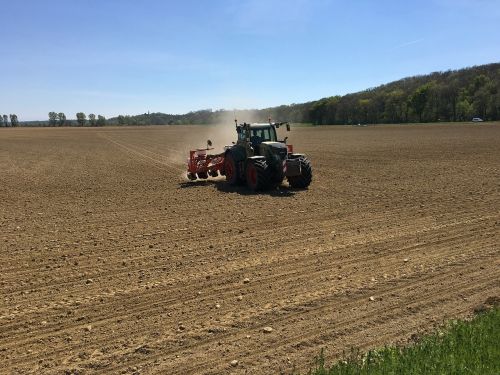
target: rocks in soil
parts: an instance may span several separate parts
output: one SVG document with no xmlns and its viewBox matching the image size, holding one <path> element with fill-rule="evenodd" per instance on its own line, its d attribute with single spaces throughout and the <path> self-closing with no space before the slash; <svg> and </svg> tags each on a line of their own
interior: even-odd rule
<svg viewBox="0 0 500 375">
<path fill-rule="evenodd" d="M 262 330 L 264 333 L 271 333 L 273 332 L 273 328 L 269 326 L 264 327 Z"/>
<path fill-rule="evenodd" d="M 245 278 L 243 281 L 244 284 L 246 284 L 250 283 L 250 279 L 249 278 Z"/>
<path fill-rule="evenodd" d="M 232 367 L 234 367 L 238 366 L 239 362 L 238 360 L 232 360 L 230 363 Z"/>
<path fill-rule="evenodd" d="M 149 354 L 153 352 L 153 351 L 149 346 L 145 345 L 138 346 L 135 350 L 136 353 L 145 354 Z"/>
</svg>

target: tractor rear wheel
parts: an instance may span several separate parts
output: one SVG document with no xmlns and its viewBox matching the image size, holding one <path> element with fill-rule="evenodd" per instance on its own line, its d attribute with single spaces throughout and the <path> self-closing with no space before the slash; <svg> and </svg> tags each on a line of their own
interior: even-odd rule
<svg viewBox="0 0 500 375">
<path fill-rule="evenodd" d="M 226 180 L 229 184 L 234 185 L 238 184 L 240 182 L 238 165 L 231 153 L 230 152 L 226 154 L 224 162 L 224 175 L 225 173 Z"/>
<path fill-rule="evenodd" d="M 250 189 L 254 191 L 264 190 L 269 188 L 271 184 L 268 166 L 265 160 L 249 160 L 247 164 L 246 173 L 246 178 L 247 184 Z"/>
<path fill-rule="evenodd" d="M 310 161 L 305 157 L 300 157 L 301 170 L 301 174 L 297 176 L 291 176 L 287 178 L 289 185 L 293 188 L 305 189 L 309 186 L 312 180 L 312 169 Z"/>
</svg>

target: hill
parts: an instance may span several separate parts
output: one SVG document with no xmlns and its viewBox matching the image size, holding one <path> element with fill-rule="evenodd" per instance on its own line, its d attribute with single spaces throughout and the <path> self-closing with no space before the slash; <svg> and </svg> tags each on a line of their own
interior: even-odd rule
<svg viewBox="0 0 500 375">
<path fill-rule="evenodd" d="M 390 123 L 453 121 L 469 121 L 474 117 L 479 117 L 485 120 L 500 120 L 500 62 L 456 70 L 451 70 L 406 78 L 363 91 L 342 96 L 333 96 L 310 102 L 252 110 L 236 110 L 236 117 L 245 121 L 265 121 L 270 115 L 273 119 L 286 120 L 298 123 L 327 124 Z M 181 115 L 159 113 L 143 114 L 135 116 L 121 116 L 109 119 L 108 124 L 128 125 L 199 124 L 219 123 L 233 117 L 233 111 L 222 110 L 214 111 L 209 109 L 191 112 Z"/>
</svg>

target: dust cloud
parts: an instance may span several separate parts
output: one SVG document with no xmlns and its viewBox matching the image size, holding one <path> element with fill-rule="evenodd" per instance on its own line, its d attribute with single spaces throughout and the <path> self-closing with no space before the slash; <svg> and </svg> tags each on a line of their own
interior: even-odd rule
<svg viewBox="0 0 500 375">
<path fill-rule="evenodd" d="M 229 146 L 238 139 L 235 126 L 235 117 L 239 123 L 248 122 L 263 121 L 258 116 L 257 111 L 246 110 L 244 111 L 236 111 L 232 112 L 228 111 L 221 112 L 216 125 L 188 125 L 190 130 L 180 141 L 179 151 L 183 153 L 173 152 L 168 156 L 172 161 L 185 163 L 190 150 L 207 148 L 207 140 L 211 140 L 213 149 L 210 153 L 219 153 L 224 151 L 224 146 Z M 181 159 L 180 155 L 185 155 Z"/>
</svg>

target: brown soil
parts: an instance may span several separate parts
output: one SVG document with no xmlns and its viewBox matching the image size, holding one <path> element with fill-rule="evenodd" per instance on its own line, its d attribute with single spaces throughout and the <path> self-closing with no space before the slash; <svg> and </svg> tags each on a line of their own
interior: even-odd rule
<svg viewBox="0 0 500 375">
<path fill-rule="evenodd" d="M 500 295 L 500 173 L 500 124 L 293 128 L 289 138 L 296 150 L 309 154 L 315 175 L 310 190 L 292 191 L 285 184 L 277 191 L 255 195 L 242 188 L 227 187 L 221 179 L 190 184 L 182 176 L 187 145 L 198 146 L 214 129 L 205 127 L 169 127 L 82 129 L 0 129 L 0 373 L 56 373 L 264 374 L 307 370 L 322 347 L 332 360 L 351 347 L 365 349 L 391 343 L 401 343 L 451 318 L 470 316 L 475 306 Z"/>
</svg>

